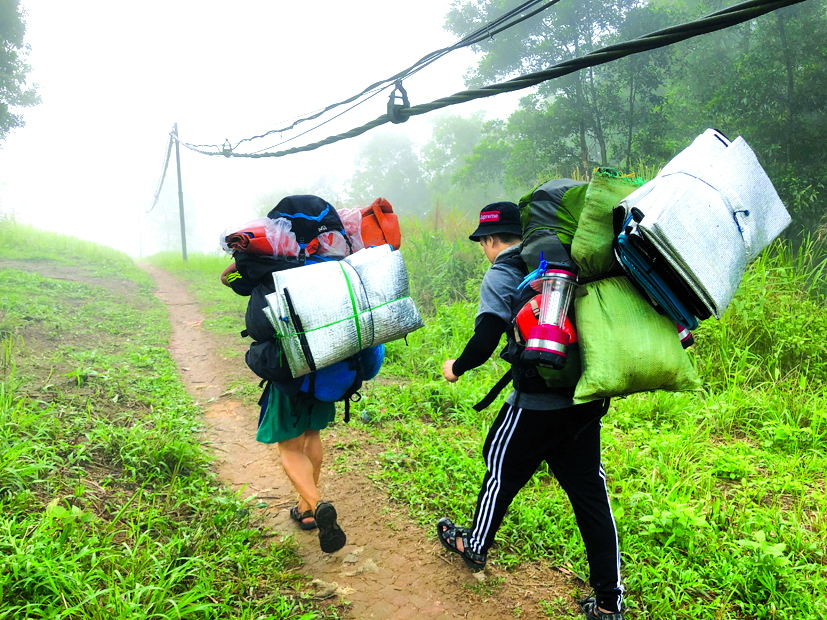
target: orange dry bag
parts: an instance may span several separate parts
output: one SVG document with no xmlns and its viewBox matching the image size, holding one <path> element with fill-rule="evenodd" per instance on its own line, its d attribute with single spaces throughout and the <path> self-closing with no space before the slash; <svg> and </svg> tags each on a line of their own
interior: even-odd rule
<svg viewBox="0 0 827 620">
<path fill-rule="evenodd" d="M 389 244 L 396 250 L 400 249 L 401 241 L 401 233 L 397 216 L 393 212 L 392 205 L 383 198 L 378 198 L 369 206 L 360 210 L 362 218 L 361 223 L 361 234 L 365 247 Z"/>
</svg>

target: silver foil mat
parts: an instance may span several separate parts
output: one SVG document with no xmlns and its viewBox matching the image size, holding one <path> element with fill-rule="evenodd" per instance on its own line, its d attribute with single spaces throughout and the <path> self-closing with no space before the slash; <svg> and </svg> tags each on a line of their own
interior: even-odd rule
<svg viewBox="0 0 827 620">
<path fill-rule="evenodd" d="M 268 308 L 264 311 L 276 329 L 293 376 L 298 377 L 310 372 L 309 355 L 318 369 L 336 363 L 366 348 L 398 339 L 424 325 L 414 301 L 410 298 L 407 272 L 401 254 L 387 245 L 361 250 L 341 261 L 332 261 L 274 273 L 275 293 L 267 295 Z"/>
<path fill-rule="evenodd" d="M 773 186 L 748 144 L 740 137 L 731 143 L 715 130 L 707 130 L 667 165 L 655 179 L 635 191 L 621 203 L 628 211 L 634 206 L 644 214 L 640 229 L 645 238 L 651 242 L 693 290 L 716 318 L 720 318 L 736 292 L 748 263 L 756 258 L 764 248 L 788 226 L 791 219 Z"/>
</svg>

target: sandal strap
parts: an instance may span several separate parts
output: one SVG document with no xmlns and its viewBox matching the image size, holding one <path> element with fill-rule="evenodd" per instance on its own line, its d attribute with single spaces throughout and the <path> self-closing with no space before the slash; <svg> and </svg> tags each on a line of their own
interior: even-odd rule
<svg viewBox="0 0 827 620">
<path fill-rule="evenodd" d="M 457 553 L 466 557 L 474 562 L 484 564 L 487 560 L 487 554 L 478 553 L 470 549 L 469 544 L 469 540 L 471 531 L 469 528 L 459 527 L 452 524 L 444 530 L 444 537 L 451 542 Z M 455 541 L 459 538 L 463 543 L 463 551 L 459 551 Z"/>
<path fill-rule="evenodd" d="M 464 550 L 462 553 L 471 560 L 478 563 L 484 564 L 487 559 L 487 554 L 483 554 L 473 551 L 470 547 L 469 537 L 470 533 L 470 529 L 464 528 L 458 528 L 463 530 L 461 534 Z"/>
<path fill-rule="evenodd" d="M 308 518 L 314 518 L 314 513 L 312 509 L 310 509 L 302 513 L 299 513 L 298 505 L 291 508 L 291 515 L 294 519 L 301 520 Z"/>
</svg>

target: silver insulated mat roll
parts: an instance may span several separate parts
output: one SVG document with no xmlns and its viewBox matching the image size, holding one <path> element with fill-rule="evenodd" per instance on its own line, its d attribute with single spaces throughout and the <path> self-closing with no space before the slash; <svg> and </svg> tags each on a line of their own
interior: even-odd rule
<svg viewBox="0 0 827 620">
<path fill-rule="evenodd" d="M 791 219 L 773 186 L 748 144 L 740 137 L 731 143 L 715 130 L 707 130 L 667 165 L 655 179 L 637 190 L 622 203 L 628 209 L 635 207 L 645 214 L 639 225 L 645 238 L 651 242 L 693 290 L 716 318 L 720 318 L 735 294 L 748 264 L 789 225 Z"/>
<path fill-rule="evenodd" d="M 267 296 L 268 307 L 265 312 L 276 330 L 293 376 L 297 377 L 311 372 L 310 359 L 317 370 L 342 360 L 365 348 L 398 339 L 423 326 L 422 319 L 409 293 L 408 276 L 401 254 L 386 245 L 359 251 L 343 260 L 310 265 L 273 274 L 276 292 Z"/>
</svg>

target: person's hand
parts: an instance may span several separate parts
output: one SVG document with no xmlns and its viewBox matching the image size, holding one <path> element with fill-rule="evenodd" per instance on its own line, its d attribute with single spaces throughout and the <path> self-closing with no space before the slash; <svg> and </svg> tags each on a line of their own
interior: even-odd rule
<svg viewBox="0 0 827 620">
<path fill-rule="evenodd" d="M 221 283 L 228 287 L 231 286 L 230 285 L 227 279 L 227 275 L 237 270 L 234 260 L 222 273 L 220 277 Z"/>
<path fill-rule="evenodd" d="M 453 372 L 453 365 L 455 360 L 451 359 L 444 362 L 442 369 L 442 373 L 444 378 L 449 382 L 457 382 L 458 378 Z"/>
</svg>

